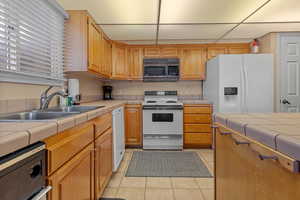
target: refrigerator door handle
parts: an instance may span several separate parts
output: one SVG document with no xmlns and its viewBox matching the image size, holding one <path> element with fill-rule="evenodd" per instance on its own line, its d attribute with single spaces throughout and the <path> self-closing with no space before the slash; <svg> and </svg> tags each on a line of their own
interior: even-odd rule
<svg viewBox="0 0 300 200">
<path fill-rule="evenodd" d="M 248 94 L 248 74 L 247 69 L 244 64 L 244 74 L 245 88 L 245 98 L 244 96 L 245 102 L 245 111 L 248 112 L 248 104 L 247 106 L 248 100 L 247 102 Z"/>
</svg>

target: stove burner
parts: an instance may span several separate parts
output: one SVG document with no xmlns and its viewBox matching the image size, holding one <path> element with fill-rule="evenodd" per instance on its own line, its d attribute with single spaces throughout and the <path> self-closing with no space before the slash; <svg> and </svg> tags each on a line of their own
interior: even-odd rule
<svg viewBox="0 0 300 200">
<path fill-rule="evenodd" d="M 168 100 L 170 101 L 166 101 L 166 103 L 178 103 L 176 101 Z"/>
<path fill-rule="evenodd" d="M 156 101 L 152 101 L 151 100 L 147 101 L 147 103 L 156 103 Z"/>
</svg>

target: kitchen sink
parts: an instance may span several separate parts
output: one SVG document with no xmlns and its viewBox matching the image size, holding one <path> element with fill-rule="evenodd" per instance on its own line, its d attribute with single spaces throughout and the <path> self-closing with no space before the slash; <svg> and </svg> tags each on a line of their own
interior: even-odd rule
<svg viewBox="0 0 300 200">
<path fill-rule="evenodd" d="M 0 122 L 11 121 L 33 121 L 50 120 L 62 118 L 77 114 L 81 113 L 79 112 L 45 112 L 37 111 L 33 111 L 31 112 L 26 112 L 14 113 L 2 115 L 0 117 Z"/>
<path fill-rule="evenodd" d="M 50 112 L 48 111 L 53 112 L 61 112 L 65 113 L 74 112 L 78 112 L 82 113 L 86 112 L 100 108 L 106 107 L 104 106 L 71 106 L 69 107 L 64 107 L 50 108 L 45 111 Z"/>
</svg>

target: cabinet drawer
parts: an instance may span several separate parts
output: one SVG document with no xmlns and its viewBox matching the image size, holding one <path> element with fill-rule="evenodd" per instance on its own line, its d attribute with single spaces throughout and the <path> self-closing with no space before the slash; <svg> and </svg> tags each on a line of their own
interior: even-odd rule
<svg viewBox="0 0 300 200">
<path fill-rule="evenodd" d="M 108 114 L 105 114 L 99 117 L 94 120 L 95 128 L 95 138 L 96 138 L 102 134 L 103 132 L 111 127 L 112 127 L 112 114 L 110 113 L 106 113 Z"/>
<path fill-rule="evenodd" d="M 184 144 L 187 145 L 210 146 L 212 143 L 212 134 L 210 133 L 184 133 Z"/>
<path fill-rule="evenodd" d="M 87 122 L 87 123 L 80 125 L 65 131 L 49 138 L 45 140 L 47 151 L 48 149 L 48 175 L 52 174 L 55 171 L 65 163 L 73 157 L 85 147 L 94 140 L 94 129 L 92 123 Z"/>
<path fill-rule="evenodd" d="M 211 112 L 211 107 L 207 106 L 194 107 L 190 106 L 192 107 L 188 106 L 185 106 L 184 109 L 184 113 L 197 114 L 210 114 Z"/>
<path fill-rule="evenodd" d="M 209 124 L 184 124 L 184 132 L 195 133 L 207 133 L 211 132 L 211 125 Z"/>
<path fill-rule="evenodd" d="M 184 123 L 187 124 L 193 124 L 197 123 L 204 124 L 210 124 L 212 120 L 210 114 L 184 114 Z"/>
</svg>

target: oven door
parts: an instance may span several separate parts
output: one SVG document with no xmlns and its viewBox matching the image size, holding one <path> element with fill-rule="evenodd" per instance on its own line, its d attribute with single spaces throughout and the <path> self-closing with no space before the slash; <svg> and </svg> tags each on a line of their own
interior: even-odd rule
<svg viewBox="0 0 300 200">
<path fill-rule="evenodd" d="M 30 199 L 31 200 L 47 200 L 47 195 L 50 191 L 52 188 L 51 186 L 48 186 L 44 188 Z"/>
<path fill-rule="evenodd" d="M 183 131 L 183 113 L 182 109 L 174 110 L 161 108 L 156 110 L 146 109 L 143 110 L 143 132 L 144 134 L 165 135 L 182 135 Z"/>
</svg>

